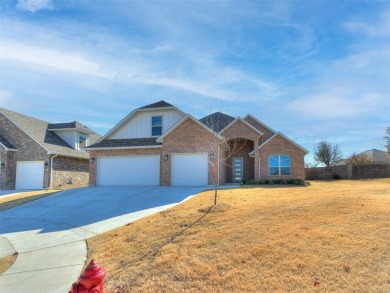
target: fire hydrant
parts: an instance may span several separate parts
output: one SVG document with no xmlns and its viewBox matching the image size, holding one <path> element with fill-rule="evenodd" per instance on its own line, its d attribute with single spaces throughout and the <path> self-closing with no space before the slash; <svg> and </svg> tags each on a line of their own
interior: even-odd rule
<svg viewBox="0 0 390 293">
<path fill-rule="evenodd" d="M 78 282 L 72 284 L 72 290 L 68 293 L 103 293 L 103 281 L 106 276 L 106 274 L 104 270 L 95 260 L 91 260 L 91 261 L 86 268 L 79 278 Z"/>
</svg>

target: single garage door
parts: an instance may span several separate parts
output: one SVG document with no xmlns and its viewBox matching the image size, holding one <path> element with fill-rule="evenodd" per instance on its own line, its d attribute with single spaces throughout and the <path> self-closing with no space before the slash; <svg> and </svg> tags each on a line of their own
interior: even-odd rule
<svg viewBox="0 0 390 293">
<path fill-rule="evenodd" d="M 172 178 L 172 186 L 208 186 L 208 165 L 207 154 L 190 153 L 188 154 L 172 154 L 172 168 L 171 172 Z"/>
<path fill-rule="evenodd" d="M 146 155 L 144 156 L 129 156 L 101 157 L 97 159 L 97 186 L 133 186 L 137 185 L 142 186 L 155 186 L 160 185 L 160 155 Z"/>
<path fill-rule="evenodd" d="M 16 169 L 16 189 L 43 189 L 44 167 L 44 161 L 18 161 Z"/>
</svg>

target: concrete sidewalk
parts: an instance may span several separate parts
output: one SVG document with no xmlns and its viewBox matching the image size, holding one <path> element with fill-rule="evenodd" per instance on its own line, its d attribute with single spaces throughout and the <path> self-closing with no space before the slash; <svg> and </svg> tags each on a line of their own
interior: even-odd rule
<svg viewBox="0 0 390 293">
<path fill-rule="evenodd" d="M 15 262 L 0 278 L 0 291 L 4 293 L 31 292 L 50 293 L 54 292 L 63 293 L 69 291 L 73 282 L 77 280 L 85 263 L 87 254 L 86 239 L 128 223 L 172 207 L 207 188 L 175 187 L 120 187 L 104 188 L 92 187 L 65 191 L 4 211 L 0 213 L 0 233 L 4 237 L 0 237 L 0 256 L 12 255 L 17 250 L 18 256 Z"/>
</svg>

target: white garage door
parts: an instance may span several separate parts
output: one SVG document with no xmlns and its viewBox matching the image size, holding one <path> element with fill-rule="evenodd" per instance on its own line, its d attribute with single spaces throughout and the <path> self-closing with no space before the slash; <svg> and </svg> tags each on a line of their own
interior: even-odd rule
<svg viewBox="0 0 390 293">
<path fill-rule="evenodd" d="M 100 186 L 153 186 L 160 185 L 160 156 L 151 156 L 128 156 L 106 157 L 100 157 L 97 161 L 97 185 Z"/>
<path fill-rule="evenodd" d="M 172 178 L 172 186 L 208 186 L 208 165 L 207 154 L 192 153 L 190 154 L 172 154 L 172 168 L 171 172 Z"/>
<path fill-rule="evenodd" d="M 16 189 L 43 189 L 44 167 L 44 161 L 17 161 L 16 178 Z"/>
</svg>

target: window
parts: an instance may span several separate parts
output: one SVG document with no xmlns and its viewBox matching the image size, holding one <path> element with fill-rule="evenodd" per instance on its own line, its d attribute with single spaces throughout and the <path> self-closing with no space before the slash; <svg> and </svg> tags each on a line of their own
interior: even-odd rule
<svg viewBox="0 0 390 293">
<path fill-rule="evenodd" d="M 162 116 L 153 116 L 152 119 L 152 136 L 160 136 L 162 133 Z"/>
<path fill-rule="evenodd" d="M 291 173 L 291 161 L 289 156 L 283 155 L 277 155 L 273 156 L 269 156 L 269 174 L 273 176 L 288 175 L 292 174 Z"/>
<path fill-rule="evenodd" d="M 87 146 L 88 136 L 88 135 L 83 133 L 79 133 L 79 149 L 81 149 Z"/>
</svg>

